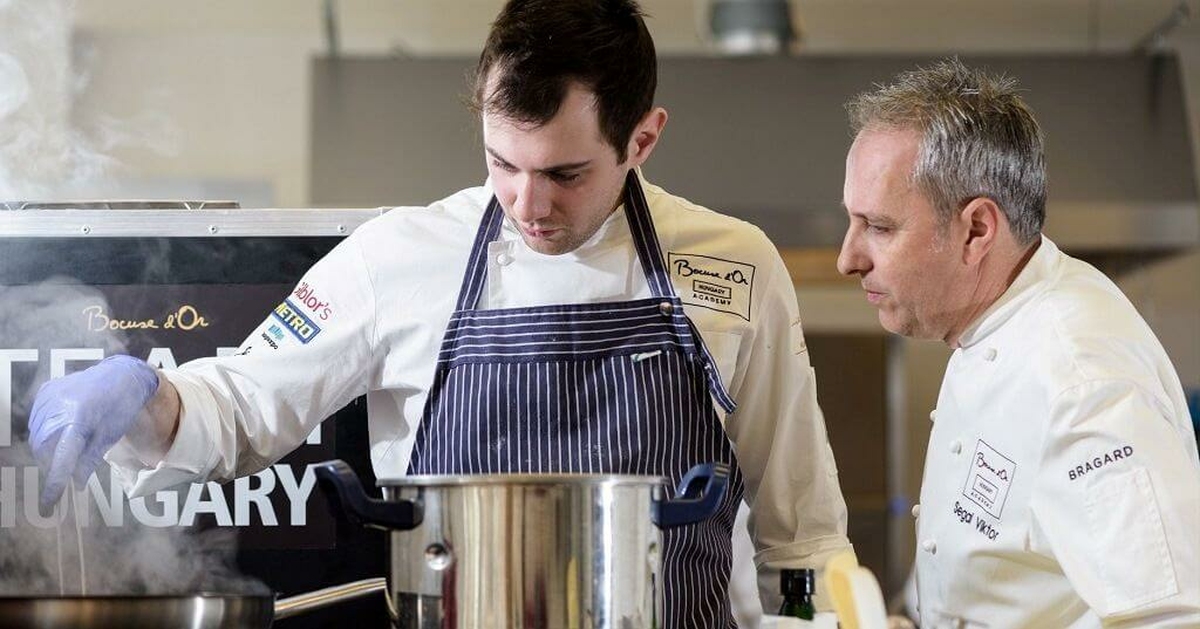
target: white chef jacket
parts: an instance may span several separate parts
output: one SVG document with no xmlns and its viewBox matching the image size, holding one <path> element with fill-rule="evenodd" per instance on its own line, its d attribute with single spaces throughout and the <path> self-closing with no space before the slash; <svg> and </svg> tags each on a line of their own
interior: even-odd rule
<svg viewBox="0 0 1200 629">
<path fill-rule="evenodd" d="M 321 421 L 360 395 L 367 393 L 371 458 L 378 478 L 403 476 L 434 373 L 439 348 L 461 284 L 472 242 L 492 192 L 487 186 L 461 191 L 429 206 L 396 208 L 360 227 L 307 272 L 295 290 L 243 343 L 237 356 L 196 360 L 165 374 L 179 392 L 183 408 L 177 438 L 164 459 L 150 466 L 123 440 L 107 456 L 130 492 L 145 493 L 186 481 L 232 478 L 262 469 L 297 447 Z M 753 225 L 702 208 L 642 181 L 673 284 L 739 407 L 728 417 L 717 407 L 743 473 L 765 605 L 778 602 L 777 567 L 822 567 L 829 556 L 850 546 L 845 534 L 847 514 L 816 393 L 790 276 L 771 242 Z M 479 308 L 499 308 L 640 299 L 651 295 L 633 245 L 624 210 L 618 208 L 591 239 L 575 251 L 551 257 L 529 249 L 507 220 L 499 238 L 488 247 L 487 281 Z"/>
<path fill-rule="evenodd" d="M 1091 266 L 1062 253 L 1044 236 L 1038 249 L 1003 296 L 966 331 L 949 362 L 935 412 L 917 515 L 917 589 L 922 627 L 1078 628 L 1107 626 L 1200 627 L 1200 463 L 1182 388 L 1166 353 L 1142 318 L 1113 283 Z"/>
</svg>

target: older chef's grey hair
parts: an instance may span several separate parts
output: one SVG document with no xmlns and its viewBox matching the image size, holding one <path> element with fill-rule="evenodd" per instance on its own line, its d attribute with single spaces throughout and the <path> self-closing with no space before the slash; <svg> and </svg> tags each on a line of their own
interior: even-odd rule
<svg viewBox="0 0 1200 629">
<path fill-rule="evenodd" d="M 867 130 L 889 129 L 918 131 L 922 139 L 911 179 L 934 205 L 943 226 L 973 198 L 988 197 L 1001 207 L 1019 244 L 1030 245 L 1041 231 L 1045 215 L 1046 181 L 1042 134 L 1031 110 L 1019 95 L 1015 79 L 993 75 L 967 67 L 955 57 L 899 74 L 891 84 L 879 85 L 873 90 L 859 95 L 846 104 L 854 134 Z"/>
</svg>

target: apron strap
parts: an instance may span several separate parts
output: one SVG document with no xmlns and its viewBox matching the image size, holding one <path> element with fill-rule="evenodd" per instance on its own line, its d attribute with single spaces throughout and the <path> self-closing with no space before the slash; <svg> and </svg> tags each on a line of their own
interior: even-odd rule
<svg viewBox="0 0 1200 629">
<path fill-rule="evenodd" d="M 625 189 L 625 210 L 638 255 L 652 295 L 656 297 L 674 297 L 675 294 L 664 265 L 661 249 L 648 205 L 636 170 L 631 169 L 628 174 Z"/>
<path fill-rule="evenodd" d="M 478 303 L 486 277 L 486 254 L 489 243 L 498 237 L 502 224 L 503 213 L 497 198 L 493 194 L 485 211 L 471 251 L 467 268 L 460 288 L 456 311 L 474 310 Z"/>
</svg>

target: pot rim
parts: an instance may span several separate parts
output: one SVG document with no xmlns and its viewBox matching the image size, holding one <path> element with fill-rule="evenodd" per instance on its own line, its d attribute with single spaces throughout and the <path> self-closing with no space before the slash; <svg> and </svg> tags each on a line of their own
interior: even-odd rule
<svg viewBox="0 0 1200 629">
<path fill-rule="evenodd" d="M 395 478 L 379 479 L 375 485 L 382 488 L 488 486 L 532 486 L 536 487 L 569 485 L 576 486 L 635 486 L 666 487 L 671 483 L 666 477 L 651 475 L 597 474 L 557 474 L 483 474 L 461 475 L 417 475 Z"/>
</svg>

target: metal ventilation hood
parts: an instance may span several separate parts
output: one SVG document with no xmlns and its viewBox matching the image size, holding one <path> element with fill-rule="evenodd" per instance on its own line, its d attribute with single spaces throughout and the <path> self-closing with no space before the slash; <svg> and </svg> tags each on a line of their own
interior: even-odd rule
<svg viewBox="0 0 1200 629">
<path fill-rule="evenodd" d="M 669 111 L 671 120 L 644 171 L 651 181 L 703 205 L 746 219 L 762 227 L 781 249 L 827 250 L 839 247 L 846 223 L 841 205 L 845 155 L 851 141 L 843 104 L 856 94 L 907 69 L 935 61 L 929 57 L 681 57 L 660 56 L 658 102 Z M 966 63 L 1017 78 L 1045 133 L 1049 177 L 1048 234 L 1067 250 L 1113 270 L 1200 245 L 1200 213 L 1184 91 L 1178 61 L 1170 55 L 1039 55 L 962 58 Z M 474 63 L 469 59 L 344 59 L 314 61 L 312 145 L 312 200 L 315 204 L 368 207 L 432 201 L 483 177 L 476 120 L 465 109 L 445 107 L 461 93 L 463 73 Z M 413 146 L 437 146 L 438 160 L 405 148 Z M 816 268 L 833 267 L 822 259 Z"/>
<path fill-rule="evenodd" d="M 904 70 L 934 61 L 928 58 L 761 58 L 728 60 L 665 59 L 660 74 L 660 101 L 672 112 L 671 123 L 647 170 L 650 178 L 701 203 L 733 213 L 761 226 L 781 248 L 827 248 L 839 246 L 846 222 L 840 205 L 845 153 L 851 141 L 843 105 L 851 96 Z M 1068 251 L 1115 273 L 1200 244 L 1200 211 L 1186 100 L 1177 59 L 1171 56 L 1086 56 L 964 58 L 964 62 L 1016 77 L 1041 124 L 1046 140 L 1048 180 L 1047 234 Z"/>
</svg>

